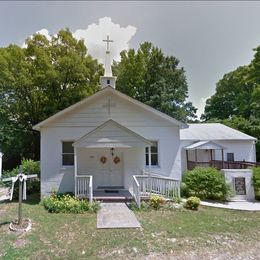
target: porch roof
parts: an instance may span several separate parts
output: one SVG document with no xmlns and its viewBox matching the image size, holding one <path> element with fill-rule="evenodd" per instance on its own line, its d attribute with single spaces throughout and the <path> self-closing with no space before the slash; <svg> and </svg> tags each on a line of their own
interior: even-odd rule
<svg viewBox="0 0 260 260">
<path fill-rule="evenodd" d="M 184 148 L 187 150 L 203 149 L 206 150 L 217 150 L 224 149 L 226 148 L 212 141 L 200 141 L 198 142 L 197 142 L 193 144 L 186 147 Z"/>
<path fill-rule="evenodd" d="M 142 136 L 123 126 L 115 121 L 111 119 L 104 123 L 82 137 L 75 142 L 74 142 L 73 146 L 77 148 L 121 148 L 142 147 L 146 147 L 151 146 L 151 142 Z"/>
</svg>

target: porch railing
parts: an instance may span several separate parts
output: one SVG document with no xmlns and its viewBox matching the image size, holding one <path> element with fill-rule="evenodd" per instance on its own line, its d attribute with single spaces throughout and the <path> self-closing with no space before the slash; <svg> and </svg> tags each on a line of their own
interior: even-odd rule
<svg viewBox="0 0 260 260">
<path fill-rule="evenodd" d="M 153 175 L 144 174 L 146 175 L 134 175 L 133 178 L 133 196 L 139 208 L 140 206 L 140 202 L 142 197 L 144 197 L 148 196 L 152 194 L 157 194 L 163 196 L 163 197 L 172 199 L 173 198 L 180 198 L 180 181 L 176 179 L 161 176 L 152 174 Z"/>
<path fill-rule="evenodd" d="M 239 161 L 233 161 L 235 162 L 227 161 L 216 160 L 212 160 L 207 162 L 202 162 L 188 161 L 188 165 L 187 166 L 188 170 L 192 170 L 193 169 L 197 166 L 206 167 L 214 167 L 220 170 L 221 169 L 244 169 L 251 168 L 256 166 L 260 167 L 260 163 L 255 162 Z"/>
<path fill-rule="evenodd" d="M 84 198 L 82 197 L 88 198 L 90 203 L 92 203 L 93 199 L 93 176 L 89 175 L 77 175 L 76 178 L 75 192 L 75 196 L 77 197 Z"/>
</svg>

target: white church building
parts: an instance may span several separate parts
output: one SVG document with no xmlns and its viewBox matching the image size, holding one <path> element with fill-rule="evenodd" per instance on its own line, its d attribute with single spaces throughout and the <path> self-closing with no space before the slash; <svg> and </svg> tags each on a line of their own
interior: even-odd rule
<svg viewBox="0 0 260 260">
<path fill-rule="evenodd" d="M 112 74 L 109 49 L 106 50 L 105 74 L 100 78 L 101 90 L 92 95 L 35 125 L 33 129 L 41 132 L 41 196 L 49 195 L 52 191 L 65 192 L 74 192 L 78 195 L 87 195 L 91 199 L 97 190 L 125 190 L 136 197 L 136 193 L 141 191 L 141 175 L 147 176 L 149 174 L 155 176 L 154 185 L 172 182 L 171 187 L 176 187 L 180 182 L 182 174 L 186 169 L 191 169 L 197 165 L 206 166 L 214 166 L 220 169 L 227 168 L 244 168 L 245 162 L 256 162 L 255 144 L 256 139 L 243 133 L 220 124 L 185 124 L 116 90 L 116 78 Z"/>
</svg>

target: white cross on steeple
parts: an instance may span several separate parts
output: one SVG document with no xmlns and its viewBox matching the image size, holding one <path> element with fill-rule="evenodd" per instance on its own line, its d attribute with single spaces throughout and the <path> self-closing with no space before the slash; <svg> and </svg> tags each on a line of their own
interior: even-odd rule
<svg viewBox="0 0 260 260">
<path fill-rule="evenodd" d="M 102 41 L 107 43 L 107 50 L 105 51 L 109 52 L 109 43 L 114 41 L 109 39 L 109 35 L 107 35 L 107 39 Z"/>
</svg>

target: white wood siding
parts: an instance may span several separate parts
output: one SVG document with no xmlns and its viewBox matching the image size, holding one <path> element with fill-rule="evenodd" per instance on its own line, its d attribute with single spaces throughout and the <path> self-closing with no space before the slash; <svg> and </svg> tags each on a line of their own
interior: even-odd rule
<svg viewBox="0 0 260 260">
<path fill-rule="evenodd" d="M 94 129 L 106 121 L 112 119 L 147 139 L 158 141 L 159 157 L 159 167 L 153 167 L 152 171 L 158 174 L 177 178 L 181 178 L 181 156 L 179 126 L 174 126 L 168 121 L 150 112 L 137 107 L 131 103 L 111 94 L 108 96 L 102 96 L 90 103 L 68 114 L 48 127 L 41 129 L 41 187 L 42 195 L 47 195 L 53 188 L 61 192 L 74 191 L 74 166 L 62 166 L 62 141 L 71 140 L 75 141 Z M 126 150 L 124 154 L 124 180 L 125 186 L 130 188 L 132 182 L 131 177 L 132 174 L 139 174 L 144 167 L 144 148 L 132 148 Z M 109 111 L 107 105 L 109 97 L 111 106 Z"/>
</svg>

